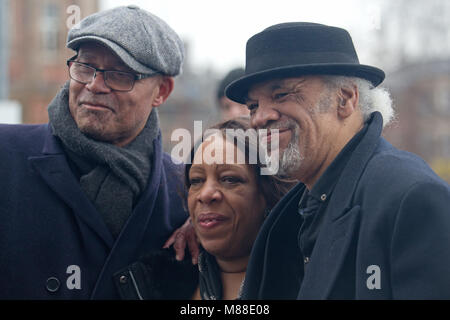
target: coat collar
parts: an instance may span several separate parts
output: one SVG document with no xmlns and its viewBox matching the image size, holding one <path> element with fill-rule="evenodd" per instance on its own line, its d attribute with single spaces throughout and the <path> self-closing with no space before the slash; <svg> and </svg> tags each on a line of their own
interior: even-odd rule
<svg viewBox="0 0 450 320">
<path fill-rule="evenodd" d="M 330 199 L 325 214 L 324 221 L 317 239 L 310 262 L 306 268 L 303 281 L 297 299 L 327 299 L 331 293 L 334 284 L 343 265 L 352 243 L 355 239 L 360 217 L 360 206 L 352 203 L 354 194 L 361 176 L 368 162 L 372 156 L 379 142 L 382 129 L 382 117 L 380 113 L 374 112 L 369 121 L 367 132 L 353 151 L 351 156 L 342 172 Z"/>
<path fill-rule="evenodd" d="M 334 208 L 330 218 L 333 222 L 346 212 L 346 209 L 349 209 L 355 190 L 362 174 L 367 164 L 372 157 L 374 152 L 379 144 L 383 126 L 383 120 L 381 114 L 377 112 L 372 113 L 368 128 L 366 133 L 354 150 L 341 175 L 336 185 L 334 195 L 330 200 L 329 207 Z"/>
<path fill-rule="evenodd" d="M 102 219 L 91 202 L 88 199 L 81 189 L 79 183 L 70 168 L 59 140 L 51 133 L 51 128 L 48 124 L 41 156 L 32 156 L 28 158 L 32 167 L 36 170 L 47 185 L 76 213 L 78 217 L 94 230 L 97 235 L 101 238 L 109 248 L 113 245 L 114 240 Z"/>
<path fill-rule="evenodd" d="M 75 176 L 72 172 L 65 156 L 60 140 L 52 134 L 51 126 L 47 125 L 47 130 L 41 155 L 29 157 L 30 164 L 39 174 L 45 182 L 73 211 L 80 219 L 84 222 L 102 239 L 109 249 L 113 247 L 115 242 L 105 223 L 91 202 L 83 192 Z M 161 134 L 154 141 L 154 147 L 152 171 L 146 188 L 142 194 L 134 212 L 151 212 L 151 208 L 147 208 L 143 211 L 143 206 L 152 203 L 157 194 L 161 178 L 162 157 Z M 128 223 L 124 227 L 119 237 L 134 225 L 140 219 L 133 214 L 130 218 Z M 139 232 L 133 231 L 133 237 L 137 237 L 142 236 L 142 229 L 147 225 L 141 221 L 141 223 L 137 223 Z M 143 221 L 148 221 L 148 217 Z"/>
</svg>

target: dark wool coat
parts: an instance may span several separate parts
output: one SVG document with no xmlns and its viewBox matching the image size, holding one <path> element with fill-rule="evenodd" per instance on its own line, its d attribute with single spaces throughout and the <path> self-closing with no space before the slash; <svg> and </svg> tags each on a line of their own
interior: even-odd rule
<svg viewBox="0 0 450 320">
<path fill-rule="evenodd" d="M 116 285 L 121 298 L 125 300 L 190 300 L 193 296 L 199 284 L 199 271 L 198 266 L 192 264 L 189 250 L 186 250 L 184 261 L 177 261 L 175 258 L 175 252 L 173 246 L 167 249 L 163 249 L 150 252 L 139 258 L 139 260 L 121 270 L 114 275 Z"/>
<path fill-rule="evenodd" d="M 381 137 L 382 119 L 378 112 L 372 115 L 368 130 L 354 150 L 338 181 L 332 195 L 326 199 L 328 203 L 322 225 L 309 262 L 304 264 L 298 251 L 297 238 L 301 219 L 297 211 L 298 202 L 305 188 L 304 184 L 299 184 L 290 191 L 272 211 L 263 226 L 254 246 L 247 271 L 243 294 L 243 299 L 450 299 L 450 186 L 439 178 L 422 159 L 410 153 L 396 149 Z"/>
<path fill-rule="evenodd" d="M 142 194 L 118 238 L 114 240 L 98 212 L 83 192 L 75 176 L 70 169 L 59 140 L 52 135 L 48 125 L 0 125 L 0 275 L 0 299 L 115 299 L 120 297 L 113 282 L 113 274 L 135 261 L 144 253 L 161 248 L 171 233 L 185 221 L 188 215 L 183 208 L 179 192 L 182 170 L 173 164 L 169 156 L 162 151 L 161 138 L 155 139 L 151 173 L 146 190 Z"/>
</svg>

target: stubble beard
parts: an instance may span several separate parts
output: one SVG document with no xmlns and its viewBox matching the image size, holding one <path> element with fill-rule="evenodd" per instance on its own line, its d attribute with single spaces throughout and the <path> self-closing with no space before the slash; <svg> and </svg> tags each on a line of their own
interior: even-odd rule
<svg viewBox="0 0 450 320">
<path fill-rule="evenodd" d="M 300 132 L 298 124 L 291 120 L 294 127 L 293 130 L 293 135 L 288 145 L 282 154 L 280 158 L 280 162 L 278 174 L 281 177 L 288 178 L 292 178 L 295 173 L 299 170 L 304 159 L 304 155 L 301 154 L 299 147 L 299 138 Z"/>
</svg>

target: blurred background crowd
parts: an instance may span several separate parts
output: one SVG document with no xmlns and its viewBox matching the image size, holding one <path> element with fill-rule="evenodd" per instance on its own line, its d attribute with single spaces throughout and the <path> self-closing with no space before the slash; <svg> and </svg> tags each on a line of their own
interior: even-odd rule
<svg viewBox="0 0 450 320">
<path fill-rule="evenodd" d="M 184 40 L 187 53 L 182 75 L 176 78 L 174 92 L 159 110 L 165 150 L 169 152 L 176 142 L 171 141 L 171 133 L 178 128 L 193 130 L 193 121 L 202 120 L 204 128 L 222 118 L 234 115 L 237 107 L 224 100 L 222 94 L 224 85 L 238 75 L 245 62 L 245 41 L 251 36 L 272 24 L 291 21 L 310 21 L 346 28 L 352 35 L 361 63 L 377 66 L 384 70 L 387 76 L 383 84 L 392 94 L 397 115 L 396 121 L 385 130 L 384 135 L 394 146 L 421 155 L 441 177 L 450 183 L 450 0 L 389 0 L 358 1 L 354 0 L 328 1 L 281 0 L 277 1 L 207 1 L 201 0 L 181 1 L 59 0 L 0 0 L 0 123 L 43 123 L 48 121 L 47 106 L 62 85 L 68 78 L 66 60 L 74 54 L 64 46 L 68 29 L 81 19 L 95 12 L 116 6 L 134 3 L 164 19 Z"/>
</svg>

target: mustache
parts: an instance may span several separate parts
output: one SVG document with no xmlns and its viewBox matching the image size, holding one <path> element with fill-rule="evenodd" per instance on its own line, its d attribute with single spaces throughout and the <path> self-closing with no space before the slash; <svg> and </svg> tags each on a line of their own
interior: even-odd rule
<svg viewBox="0 0 450 320">
<path fill-rule="evenodd" d="M 79 97 L 78 102 L 79 105 L 85 103 L 83 104 L 88 104 L 104 106 L 112 110 L 115 110 L 113 102 L 108 98 L 106 97 L 101 97 L 97 95 L 87 94 L 84 95 Z"/>
<path fill-rule="evenodd" d="M 265 129 L 269 130 L 278 129 L 295 129 L 299 127 L 299 125 L 292 119 L 284 119 L 286 120 L 281 120 L 271 123 L 260 129 Z"/>
</svg>

